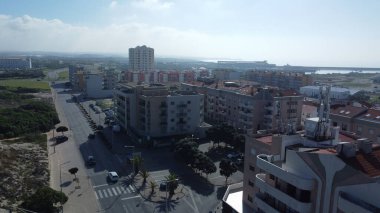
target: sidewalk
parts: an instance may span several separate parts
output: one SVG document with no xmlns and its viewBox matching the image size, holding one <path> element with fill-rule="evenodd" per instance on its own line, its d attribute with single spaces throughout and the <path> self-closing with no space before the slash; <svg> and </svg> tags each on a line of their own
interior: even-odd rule
<svg viewBox="0 0 380 213">
<path fill-rule="evenodd" d="M 64 192 L 69 198 L 67 202 L 63 207 L 63 212 L 70 212 L 87 213 L 99 212 L 100 210 L 99 204 L 95 197 L 91 182 L 86 173 L 86 168 L 84 167 L 82 158 L 75 142 L 73 138 L 72 131 L 64 132 L 68 139 L 69 140 L 56 146 L 53 137 L 53 130 L 47 134 L 48 138 L 47 144 L 48 146 L 48 154 L 50 173 L 50 185 L 53 189 Z M 64 114 L 59 105 L 57 99 L 55 99 L 55 106 L 60 120 L 61 122 L 55 126 L 64 126 L 68 127 L 68 124 Z M 79 169 L 76 175 L 79 183 L 73 181 L 74 177 L 67 170 L 73 167 L 77 167 Z M 55 137 L 60 133 L 54 133 Z M 56 93 L 55 92 L 52 88 L 52 93 Z"/>
</svg>

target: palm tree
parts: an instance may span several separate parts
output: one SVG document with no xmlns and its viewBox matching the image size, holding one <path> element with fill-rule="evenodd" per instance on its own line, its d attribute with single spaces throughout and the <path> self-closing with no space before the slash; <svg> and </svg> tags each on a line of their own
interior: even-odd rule
<svg viewBox="0 0 380 213">
<path fill-rule="evenodd" d="M 172 173 L 169 174 L 169 175 L 164 178 L 166 178 L 167 186 L 168 190 L 169 188 L 169 194 L 172 195 L 174 194 L 174 190 L 178 187 L 178 178 L 176 174 Z"/>
<path fill-rule="evenodd" d="M 141 170 L 143 171 L 140 171 L 140 174 L 143 178 L 143 182 L 145 183 L 147 178 L 148 178 L 150 174 L 148 174 L 150 173 L 145 170 Z"/>
<path fill-rule="evenodd" d="M 157 185 L 154 181 L 150 181 L 151 194 L 152 193 L 153 194 L 155 189 L 157 186 Z"/>
<path fill-rule="evenodd" d="M 142 159 L 140 156 L 134 156 L 133 159 L 133 165 L 135 174 L 138 174 L 139 170 L 143 160 Z"/>
</svg>

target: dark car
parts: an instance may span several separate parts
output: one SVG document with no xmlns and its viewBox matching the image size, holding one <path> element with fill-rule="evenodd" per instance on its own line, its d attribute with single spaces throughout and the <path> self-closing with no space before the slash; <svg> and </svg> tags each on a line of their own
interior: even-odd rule
<svg viewBox="0 0 380 213">
<path fill-rule="evenodd" d="M 92 166 L 96 164 L 96 162 L 93 156 L 88 156 L 87 161 L 86 162 L 88 166 Z"/>
<path fill-rule="evenodd" d="M 63 135 L 60 135 L 55 138 L 56 139 L 56 143 L 62 143 L 68 140 L 68 137 Z"/>
<path fill-rule="evenodd" d="M 168 182 L 161 182 L 159 188 L 160 191 L 166 191 L 167 183 Z"/>
</svg>

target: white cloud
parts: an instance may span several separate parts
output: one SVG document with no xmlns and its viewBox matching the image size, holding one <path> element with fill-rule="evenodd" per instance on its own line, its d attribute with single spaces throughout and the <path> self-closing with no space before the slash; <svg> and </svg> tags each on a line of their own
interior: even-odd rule
<svg viewBox="0 0 380 213">
<path fill-rule="evenodd" d="M 132 5 L 137 7 L 145 9 L 156 10 L 168 9 L 173 6 L 173 2 L 162 0 L 134 0 L 132 3 Z"/>
<path fill-rule="evenodd" d="M 15 17 L 0 15 L 0 51 L 42 51 L 75 52 L 118 53 L 128 55 L 128 48 L 144 44 L 155 48 L 156 55 L 163 56 L 170 56 L 216 58 L 230 58 L 250 60 L 267 60 L 272 63 L 283 64 L 304 65 L 365 66 L 378 66 L 378 55 L 380 55 L 380 38 L 365 41 L 359 40 L 324 38 L 317 37 L 311 38 L 278 36 L 248 35 L 237 35 L 209 34 L 191 29 L 181 30 L 171 27 L 155 26 L 137 22 L 126 22 L 122 24 L 114 24 L 102 27 L 89 27 L 77 26 L 65 23 L 57 19 L 50 20 L 37 18 L 26 15 L 21 17 Z"/>
<path fill-rule="evenodd" d="M 110 2 L 109 8 L 113 9 L 113 8 L 117 7 L 118 3 L 118 2 L 113 0 L 112 2 L 111 0 L 111 4 Z"/>
</svg>

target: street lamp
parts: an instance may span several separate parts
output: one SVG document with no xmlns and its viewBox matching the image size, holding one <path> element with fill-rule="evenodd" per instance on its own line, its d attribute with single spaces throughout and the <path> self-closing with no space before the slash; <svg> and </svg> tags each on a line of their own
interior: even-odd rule
<svg viewBox="0 0 380 213">
<path fill-rule="evenodd" d="M 61 166 L 63 165 L 72 162 L 70 161 L 66 161 L 66 162 L 59 164 L 60 174 L 60 187 L 62 193 L 62 181 Z"/>
<path fill-rule="evenodd" d="M 170 180 L 163 180 L 166 184 L 165 188 L 166 192 L 166 201 L 165 212 L 167 213 L 168 211 L 168 183 L 176 181 L 179 181 L 178 177 L 177 179 L 172 180 L 168 181 Z"/>
</svg>

